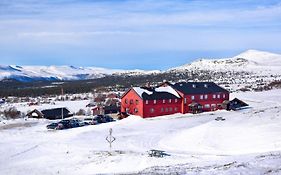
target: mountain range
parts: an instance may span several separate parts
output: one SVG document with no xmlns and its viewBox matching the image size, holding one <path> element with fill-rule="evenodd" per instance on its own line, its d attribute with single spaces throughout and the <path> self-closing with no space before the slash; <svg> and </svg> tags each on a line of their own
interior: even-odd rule
<svg viewBox="0 0 281 175">
<path fill-rule="evenodd" d="M 81 80 L 94 79 L 112 75 L 119 76 L 136 76 L 140 75 L 163 74 L 175 73 L 178 74 L 184 73 L 205 72 L 218 73 L 231 74 L 235 73 L 261 77 L 265 76 L 268 77 L 280 77 L 281 73 L 281 55 L 257 50 L 248 50 L 236 56 L 228 58 L 212 59 L 199 59 L 191 63 L 169 69 L 165 71 L 154 70 L 150 71 L 138 70 L 126 70 L 108 69 L 96 67 L 85 67 L 63 66 L 22 66 L 12 65 L 6 66 L 4 65 L 0 66 L 0 80 L 11 79 L 23 82 L 28 82 L 40 80 L 48 81 L 63 80 Z"/>
</svg>

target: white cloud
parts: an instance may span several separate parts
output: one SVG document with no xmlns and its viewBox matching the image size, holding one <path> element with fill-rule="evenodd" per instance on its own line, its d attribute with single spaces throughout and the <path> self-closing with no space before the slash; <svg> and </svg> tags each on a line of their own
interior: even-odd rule
<svg viewBox="0 0 281 175">
<path fill-rule="evenodd" d="M 184 1 L 180 0 L 172 1 L 164 0 L 154 1 L 150 0 L 134 1 L 107 1 L 109 2 L 101 1 L 97 2 L 87 1 L 66 1 L 62 0 L 54 1 L 17 0 L 4 2 L 3 0 L 0 3 L 0 43 L 3 52 L 8 47 L 18 49 L 14 46 L 24 45 L 31 50 L 50 50 L 60 48 L 61 52 L 65 52 L 69 50 L 69 45 L 76 47 L 81 53 L 90 50 L 96 52 L 100 52 L 125 53 L 131 54 L 135 52 L 139 53 L 144 52 L 162 51 L 215 50 L 219 50 L 242 49 L 246 47 L 255 48 L 271 48 L 281 49 L 278 43 L 281 39 L 281 5 L 277 3 L 273 4 L 269 4 L 264 3 L 260 5 L 245 4 L 246 1 Z"/>
</svg>

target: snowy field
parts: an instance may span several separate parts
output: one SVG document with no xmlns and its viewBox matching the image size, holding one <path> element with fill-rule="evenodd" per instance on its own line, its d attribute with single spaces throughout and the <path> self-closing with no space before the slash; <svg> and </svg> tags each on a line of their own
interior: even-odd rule
<svg viewBox="0 0 281 175">
<path fill-rule="evenodd" d="M 81 175 L 96 174 L 178 174 L 243 174 L 247 175 L 266 174 L 281 174 L 281 89 L 262 92 L 252 92 L 231 94 L 231 99 L 238 96 L 252 107 L 239 111 L 220 111 L 198 114 L 179 114 L 149 119 L 143 119 L 136 116 L 132 116 L 120 121 L 93 126 L 88 126 L 74 129 L 53 131 L 47 130 L 46 125 L 51 121 L 31 119 L 26 120 L 0 121 L 0 174 L 25 174 L 36 175 L 63 174 L 68 175 L 77 174 Z M 147 151 L 151 149 L 158 149 L 166 151 L 170 156 L 160 158 L 148 157 Z M 109 154 L 109 146 L 105 139 L 111 127 L 113 131 L 113 136 L 117 138 L 113 145 L 113 151 Z M 224 117 L 226 121 L 216 121 L 215 117 Z"/>
</svg>

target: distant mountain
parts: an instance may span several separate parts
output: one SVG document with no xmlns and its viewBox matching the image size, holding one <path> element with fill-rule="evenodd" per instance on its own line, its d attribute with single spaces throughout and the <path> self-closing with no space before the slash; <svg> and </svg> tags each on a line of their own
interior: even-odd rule
<svg viewBox="0 0 281 175">
<path fill-rule="evenodd" d="M 235 91 L 240 89 L 243 90 L 256 90 L 266 88 L 269 84 L 273 82 L 277 82 L 281 81 L 281 55 L 262 51 L 254 50 L 248 50 L 238 55 L 230 58 L 216 59 L 200 59 L 189 64 L 187 64 L 177 67 L 169 69 L 167 72 L 182 77 L 183 80 L 188 78 L 184 77 L 192 77 L 188 80 L 195 81 L 213 81 L 220 84 L 225 86 L 228 90 Z"/>
<path fill-rule="evenodd" d="M 250 90 L 262 88 L 275 81 L 281 81 L 281 55 L 257 50 L 248 50 L 234 57 L 218 59 L 200 59 L 191 63 L 169 69 L 165 71 L 154 70 L 150 71 L 138 70 L 123 70 L 109 69 L 94 67 L 55 66 L 0 66 L 0 80 L 16 80 L 22 82 L 30 82 L 38 80 L 50 81 L 57 80 L 86 80 L 99 78 L 103 81 L 114 80 L 110 83 L 105 83 L 112 86 L 118 83 L 126 85 L 130 84 L 139 85 L 143 85 L 147 82 L 155 83 L 165 81 L 213 81 L 224 86 L 228 89 L 232 91 L 239 89 Z"/>
<path fill-rule="evenodd" d="M 101 68 L 91 67 L 57 66 L 0 66 L 0 92 L 0 97 L 13 96 L 38 96 L 48 94 L 60 94 L 62 86 L 67 93 L 80 93 L 89 92 L 95 89 L 114 89 L 117 91 L 123 91 L 132 86 L 144 86 L 148 84 L 152 85 L 158 85 L 164 81 L 176 82 L 183 81 L 211 81 L 218 84 L 232 92 L 237 91 L 260 91 L 273 88 L 281 88 L 281 55 L 255 50 L 248 50 L 234 57 L 218 59 L 200 59 L 190 63 L 164 71 L 154 70 L 155 71 L 133 70 L 114 70 Z M 64 81 L 57 84 L 58 79 Z M 63 80 L 72 80 L 67 82 Z"/>
<path fill-rule="evenodd" d="M 0 80 L 7 79 L 12 79 L 24 82 L 27 82 L 41 80 L 51 81 L 54 80 L 77 80 L 94 79 L 103 77 L 107 75 L 118 75 L 125 74 L 130 75 L 149 74 L 157 71 L 132 70 L 124 70 L 108 69 L 96 67 L 85 67 L 63 66 L 21 66 L 12 65 L 8 66 L 0 66 Z"/>
<path fill-rule="evenodd" d="M 281 55 L 262 51 L 254 50 L 249 50 L 231 58 L 217 59 L 200 59 L 189 64 L 184 65 L 182 66 L 169 69 L 169 71 L 174 71 L 197 70 L 205 70 L 221 72 L 227 72 L 232 71 L 239 72 L 243 71 L 244 72 L 248 72 L 262 74 L 281 74 Z"/>
</svg>

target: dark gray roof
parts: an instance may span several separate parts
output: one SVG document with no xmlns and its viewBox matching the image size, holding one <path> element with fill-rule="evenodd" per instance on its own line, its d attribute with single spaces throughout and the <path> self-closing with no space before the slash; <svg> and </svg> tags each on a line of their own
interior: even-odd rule
<svg viewBox="0 0 281 175">
<path fill-rule="evenodd" d="M 73 116 L 71 115 L 69 110 L 65 108 L 53 108 L 55 109 L 50 109 L 42 110 L 41 112 L 43 113 L 44 117 L 44 118 L 51 119 L 60 119 L 62 115 L 62 109 L 63 111 L 63 115 L 64 119 L 66 117 Z"/>
<path fill-rule="evenodd" d="M 213 82 L 181 82 L 170 86 L 174 87 L 173 88 L 185 94 L 202 94 L 215 93 L 220 92 L 227 93 L 229 92 L 225 89 L 219 86 Z"/>
</svg>

